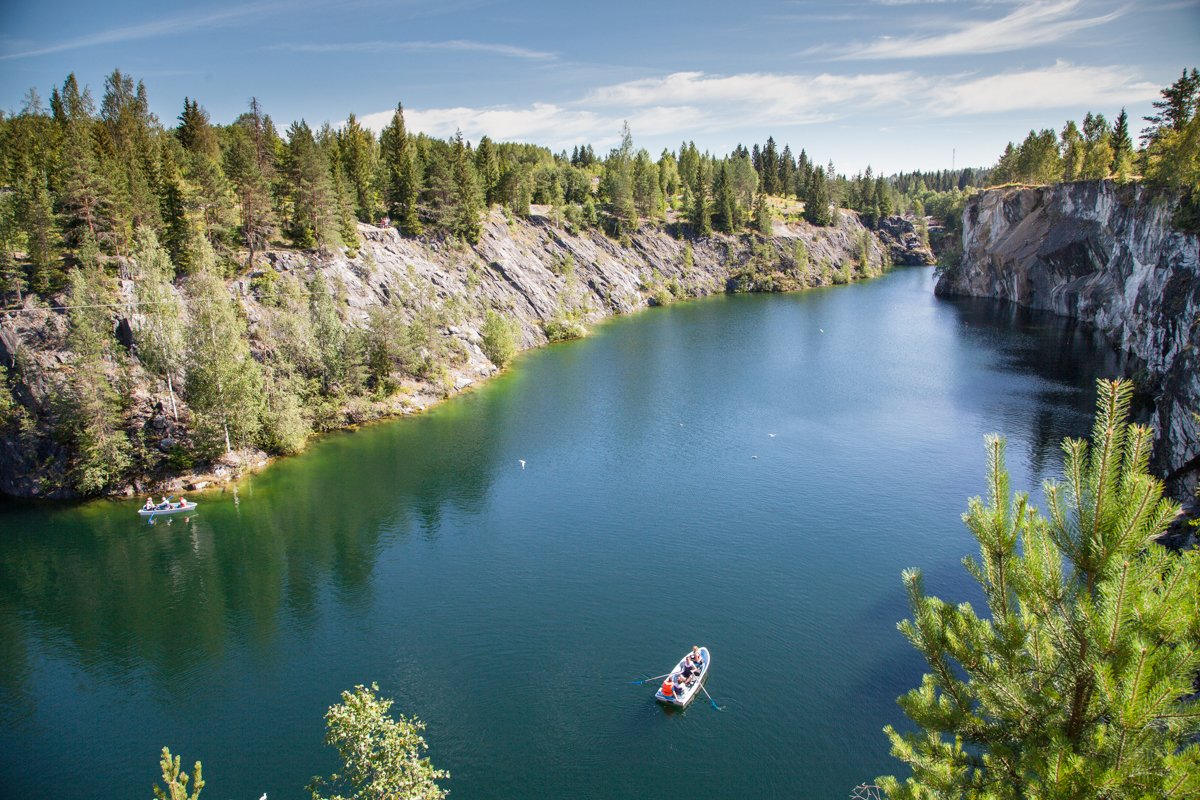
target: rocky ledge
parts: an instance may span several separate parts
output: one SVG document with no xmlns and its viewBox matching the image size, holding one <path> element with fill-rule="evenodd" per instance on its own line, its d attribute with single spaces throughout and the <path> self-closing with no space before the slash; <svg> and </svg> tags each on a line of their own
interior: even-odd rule
<svg viewBox="0 0 1200 800">
<path fill-rule="evenodd" d="M 963 255 L 960 266 L 942 273 L 935 289 L 939 295 L 963 295 L 995 298 L 1072 317 L 1093 325 L 1116 347 L 1134 354 L 1143 366 L 1138 382 L 1154 396 L 1155 466 L 1179 496 L 1187 496 L 1195 488 L 1200 462 L 1200 302 L 1200 239 L 1172 228 L 1173 201 L 1138 184 L 1117 185 L 1110 181 L 1088 181 L 1040 187 L 1011 187 L 985 191 L 970 198 L 963 214 Z"/>
<path fill-rule="evenodd" d="M 580 329 L 606 317 L 685 298 L 727 291 L 784 291 L 851 281 L 878 274 L 891 264 L 884 249 L 853 212 L 842 211 L 836 227 L 776 223 L 771 237 L 715 235 L 694 240 L 662 226 L 645 226 L 618 242 L 595 230 L 571 231 L 536 210 L 529 219 L 508 218 L 497 209 L 488 215 L 479 244 L 403 238 L 394 229 L 360 225 L 357 251 L 337 254 L 280 250 L 266 253 L 256 267 L 228 283 L 248 321 L 252 352 L 259 360 L 273 345 L 275 318 L 269 289 L 289 275 L 308 283 L 319 271 L 338 297 L 340 322 L 347 327 L 365 327 L 372 309 L 387 305 L 408 322 L 426 306 L 437 306 L 453 320 L 439 332 L 456 358 L 434 382 L 397 374 L 396 391 L 385 397 L 358 395 L 319 424 L 322 429 L 350 426 L 377 418 L 419 411 L 492 375 L 497 369 L 482 351 L 480 332 L 487 310 L 497 310 L 518 324 L 518 350 L 546 344 L 548 323 L 567 314 Z M 28 298 L 24 312 L 0 318 L 0 358 L 9 370 L 9 388 L 32 422 L 0 429 L 0 492 L 12 495 L 62 498 L 76 496 L 69 477 L 73 456 L 56 437 L 55 397 L 73 379 L 73 357 L 66 344 L 67 322 L 60 308 Z M 173 400 L 161 383 L 142 369 L 135 352 L 127 351 L 109 365 L 110 380 L 125 394 L 124 434 L 137 443 L 140 461 L 116 494 L 218 486 L 268 462 L 265 452 L 232 452 L 213 464 L 184 466 L 170 454 L 188 451 L 190 413 L 178 392 Z M 128 349 L 141 320 L 113 315 L 114 336 Z M 133 285 L 124 280 L 120 291 L 132 299 Z M 186 375 L 178 374 L 176 387 L 185 385 Z"/>
</svg>

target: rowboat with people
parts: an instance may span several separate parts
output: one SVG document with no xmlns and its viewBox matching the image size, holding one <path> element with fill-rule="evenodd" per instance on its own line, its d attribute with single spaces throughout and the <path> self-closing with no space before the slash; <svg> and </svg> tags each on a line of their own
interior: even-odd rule
<svg viewBox="0 0 1200 800">
<path fill-rule="evenodd" d="M 148 517 L 153 517 L 180 513 L 194 510 L 198 506 L 197 502 L 189 501 L 182 497 L 177 501 L 170 498 L 164 498 L 160 503 L 154 503 L 150 500 L 137 512 L 139 516 Z"/>
<path fill-rule="evenodd" d="M 663 703 L 685 708 L 702 688 L 702 684 L 711 665 L 711 655 L 707 647 L 694 646 L 665 678 L 655 695 L 655 699 Z"/>
</svg>

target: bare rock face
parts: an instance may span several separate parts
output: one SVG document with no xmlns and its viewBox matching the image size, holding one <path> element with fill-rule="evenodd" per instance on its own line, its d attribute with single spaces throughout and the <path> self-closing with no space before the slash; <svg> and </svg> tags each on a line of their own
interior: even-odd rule
<svg viewBox="0 0 1200 800">
<path fill-rule="evenodd" d="M 927 241 L 922 239 L 912 219 L 898 216 L 890 216 L 880 220 L 875 232 L 881 242 L 887 249 L 893 265 L 928 266 L 936 264 L 936 258 Z"/>
<path fill-rule="evenodd" d="M 447 321 L 441 332 L 457 356 L 435 383 L 405 376 L 396 395 L 380 399 L 353 397 L 326 426 L 356 424 L 382 416 L 417 412 L 496 373 L 497 369 L 482 351 L 480 330 L 488 310 L 498 311 L 518 323 L 520 350 L 547 343 L 546 324 L 567 312 L 584 325 L 677 298 L 702 296 L 731 288 L 760 291 L 806 288 L 878 274 L 887 263 L 883 248 L 852 212 L 842 212 L 836 227 L 777 223 L 771 237 L 714 235 L 700 240 L 679 239 L 661 226 L 645 226 L 618 243 L 597 230 L 572 231 L 541 215 L 512 220 L 496 209 L 487 215 L 478 244 L 404 238 L 395 229 L 358 225 L 359 246 L 351 254 L 285 250 L 265 252 L 254 268 L 228 285 L 248 320 L 252 353 L 261 360 L 276 344 L 277 313 L 270 300 L 271 287 L 291 276 L 308 284 L 319 272 L 336 300 L 341 323 L 349 328 L 365 328 L 372 310 L 386 305 L 406 321 L 430 306 L 441 308 Z M 0 427 L 0 492 L 21 496 L 72 497 L 68 475 L 73 456 L 53 436 L 56 395 L 71 385 L 72 355 L 66 344 L 67 319 L 61 309 L 29 306 L 29 312 L 0 321 L 0 357 L 8 369 L 11 392 L 33 425 Z M 168 396 L 164 383 L 141 368 L 134 345 L 141 320 L 113 317 L 114 332 L 130 354 L 125 365 L 109 364 L 114 381 L 119 373 L 128 392 L 125 430 L 148 451 L 161 453 L 152 469 L 143 465 L 118 492 L 130 489 L 167 491 L 222 482 L 267 462 L 266 454 L 252 450 L 239 452 L 233 462 L 197 466 L 188 474 L 177 473 L 166 455 L 186 447 L 190 435 L 184 373 L 175 375 L 175 396 Z M 123 281 L 121 291 L 131 299 L 134 286 Z"/>
<path fill-rule="evenodd" d="M 1135 183 L 1119 186 L 1109 181 L 1088 181 L 1033 188 L 1008 188 L 983 192 L 971 198 L 964 211 L 963 256 L 960 266 L 941 275 L 936 288 L 937 294 L 993 297 L 1079 319 L 1093 325 L 1115 346 L 1139 357 L 1155 393 L 1156 461 L 1165 477 L 1178 478 L 1184 491 L 1194 488 L 1200 463 L 1200 425 L 1194 415 L 1200 408 L 1200 238 L 1171 228 L 1172 202 Z"/>
</svg>

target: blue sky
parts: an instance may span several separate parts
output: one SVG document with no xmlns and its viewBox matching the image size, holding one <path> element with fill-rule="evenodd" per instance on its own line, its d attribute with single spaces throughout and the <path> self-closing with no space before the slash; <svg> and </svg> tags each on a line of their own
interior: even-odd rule
<svg viewBox="0 0 1200 800">
<path fill-rule="evenodd" d="M 1124 105 L 1136 133 L 1161 88 L 1175 80 L 1184 67 L 1200 66 L 1200 0 L 863 0 L 856 2 L 681 2 L 504 2 L 484 0 L 314 0 L 176 4 L 135 0 L 80 3 L 0 0 L 0 109 L 19 109 L 30 86 L 44 97 L 72 71 L 100 99 L 105 78 L 115 67 L 145 81 L 153 109 L 165 124 L 174 124 L 185 96 L 198 99 L 217 123 L 230 122 L 255 95 L 282 130 L 294 119 L 337 124 L 353 112 L 377 130 L 401 100 L 410 126 L 443 137 L 460 128 L 473 141 L 482 135 L 565 148 L 588 142 L 604 153 L 628 119 L 636 144 L 656 153 L 687 138 L 716 154 L 772 136 L 852 174 L 870 164 L 879 172 L 992 164 L 1008 141 L 1096 110 L 1112 120 Z"/>
</svg>

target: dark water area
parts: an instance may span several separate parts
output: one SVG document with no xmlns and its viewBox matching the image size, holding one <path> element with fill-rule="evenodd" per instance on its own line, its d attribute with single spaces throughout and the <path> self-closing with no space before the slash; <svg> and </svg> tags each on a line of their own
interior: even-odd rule
<svg viewBox="0 0 1200 800">
<path fill-rule="evenodd" d="M 205 798 L 300 798 L 310 777 L 335 770 L 335 752 L 323 745 L 323 713 L 343 689 L 376 680 L 397 711 L 424 719 L 433 763 L 450 771 L 451 797 L 846 797 L 854 785 L 897 770 L 880 728 L 903 720 L 894 698 L 919 683 L 923 663 L 894 627 L 907 613 L 899 572 L 919 565 L 930 590 L 947 599 L 981 601 L 959 561 L 975 547 L 960 519 L 968 497 L 984 492 L 984 434 L 1006 434 L 1014 488 L 1035 490 L 1059 469 L 1059 440 L 1089 432 L 1096 377 L 1118 374 L 1118 359 L 1085 329 L 995 303 L 934 299 L 929 269 L 901 269 L 870 283 L 794 295 L 717 297 L 611 321 L 586 340 L 528 353 L 504 376 L 427 414 L 332 436 L 224 493 L 200 495 L 199 514 L 150 526 L 135 516 L 138 502 L 0 505 L 0 796 L 92 798 L 149 796 L 161 746 L 205 764 Z M 658 707 L 636 678 L 666 671 L 694 643 L 714 653 L 707 687 L 724 711 L 714 711 L 702 697 L 682 714 Z"/>
</svg>

